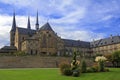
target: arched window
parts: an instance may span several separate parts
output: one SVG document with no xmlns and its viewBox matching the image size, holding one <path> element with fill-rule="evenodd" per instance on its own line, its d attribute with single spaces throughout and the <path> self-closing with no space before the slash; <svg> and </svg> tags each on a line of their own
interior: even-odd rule
<svg viewBox="0 0 120 80">
<path fill-rule="evenodd" d="M 36 49 L 35 54 L 37 54 L 37 50 Z"/>
<path fill-rule="evenodd" d="M 22 40 L 24 40 L 24 37 L 22 37 Z"/>
<path fill-rule="evenodd" d="M 30 50 L 30 54 L 32 55 L 33 54 L 33 50 Z"/>
</svg>

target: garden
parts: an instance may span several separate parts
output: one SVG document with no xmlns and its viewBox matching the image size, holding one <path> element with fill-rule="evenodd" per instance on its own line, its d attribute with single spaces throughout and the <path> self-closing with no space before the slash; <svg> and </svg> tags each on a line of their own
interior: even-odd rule
<svg viewBox="0 0 120 80">
<path fill-rule="evenodd" d="M 24 68 L 4 69 L 0 69 L 0 80 L 120 80 L 120 70 L 119 66 L 120 60 L 119 62 L 120 58 L 120 52 L 118 51 L 115 52 L 111 55 L 104 55 L 106 56 L 100 55 L 95 57 L 94 60 L 94 64 L 91 66 L 87 66 L 85 58 L 83 58 L 79 61 L 78 59 L 77 61 L 77 56 L 76 54 L 78 53 L 74 52 L 73 54 L 73 58 L 71 63 L 67 62 L 62 62 L 59 66 L 59 68 Z M 108 61 L 110 61 L 113 65 L 114 68 L 109 68 L 105 66 L 105 62 Z"/>
<path fill-rule="evenodd" d="M 20 68 L 22 69 L 0 69 L 0 80 L 120 80 L 120 68 L 109 68 L 110 71 L 108 72 L 104 72 L 88 73 L 84 73 L 82 74 L 78 77 L 67 76 L 61 75 L 59 69 L 57 68 L 24 68 L 26 69 Z"/>
</svg>

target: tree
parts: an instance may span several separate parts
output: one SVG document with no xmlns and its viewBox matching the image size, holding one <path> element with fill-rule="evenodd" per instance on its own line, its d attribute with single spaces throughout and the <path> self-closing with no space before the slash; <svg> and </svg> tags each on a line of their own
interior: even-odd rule
<svg viewBox="0 0 120 80">
<path fill-rule="evenodd" d="M 105 69 L 105 61 L 107 60 L 106 57 L 102 56 L 97 56 L 99 57 L 96 57 L 95 61 L 98 62 L 99 70 L 100 71 L 104 71 Z"/>
<path fill-rule="evenodd" d="M 78 60 L 76 59 L 77 55 L 76 56 L 76 51 L 74 51 L 73 55 L 73 59 L 71 65 L 72 72 L 73 74 L 72 75 L 76 77 L 78 77 L 80 74 L 80 69 L 79 66 L 80 68 L 79 64 L 80 64 Z"/>
<path fill-rule="evenodd" d="M 81 66 L 81 72 L 84 73 L 87 71 L 87 66 L 85 60 L 83 58 Z"/>
<path fill-rule="evenodd" d="M 113 51 L 112 58 L 112 62 L 114 67 L 120 67 L 120 51 L 115 51 L 114 53 Z"/>
</svg>

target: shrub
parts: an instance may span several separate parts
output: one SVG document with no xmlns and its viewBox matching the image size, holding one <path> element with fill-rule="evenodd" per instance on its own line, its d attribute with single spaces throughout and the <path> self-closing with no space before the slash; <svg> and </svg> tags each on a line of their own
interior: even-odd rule
<svg viewBox="0 0 120 80">
<path fill-rule="evenodd" d="M 71 65 L 72 73 L 74 74 L 72 74 L 74 77 L 78 77 L 80 74 L 80 63 L 77 59 L 76 61 L 76 52 L 74 52 L 73 57 L 73 61 L 72 59 Z"/>
<path fill-rule="evenodd" d="M 94 72 L 98 72 L 98 69 L 95 67 L 91 67 L 86 69 L 88 70 L 86 72 L 90 73 Z"/>
<path fill-rule="evenodd" d="M 116 51 L 112 53 L 112 58 L 113 66 L 116 67 L 120 67 L 120 51 Z"/>
<path fill-rule="evenodd" d="M 74 52 L 73 57 L 73 61 L 72 59 L 71 65 L 67 63 L 65 63 L 65 62 L 60 64 L 59 67 L 60 65 L 60 70 L 63 75 L 69 76 L 73 75 L 74 77 L 78 77 L 80 74 L 80 65 L 79 67 L 80 62 L 76 60 L 76 52 Z"/>
<path fill-rule="evenodd" d="M 101 61 L 100 60 L 98 70 L 103 72 L 104 70 L 104 63 L 105 62 Z"/>
<path fill-rule="evenodd" d="M 71 68 L 64 68 L 63 71 L 63 75 L 70 76 L 72 75 L 72 71 Z"/>
<path fill-rule="evenodd" d="M 12 54 L 15 56 L 23 56 L 28 55 L 23 51 L 16 51 L 16 52 Z"/>
<path fill-rule="evenodd" d="M 68 76 L 72 75 L 72 73 L 71 66 L 67 63 L 63 62 L 65 63 L 61 63 L 60 66 L 61 75 L 62 74 Z"/>
<path fill-rule="evenodd" d="M 90 73 L 94 72 L 93 68 L 89 67 L 91 68 L 87 68 L 87 72 Z"/>
<path fill-rule="evenodd" d="M 95 67 L 91 67 L 91 68 L 93 71 L 94 72 L 98 72 L 98 68 Z"/>
<path fill-rule="evenodd" d="M 98 64 L 95 63 L 92 67 L 92 69 L 95 71 L 93 72 L 98 72 L 99 71 L 99 67 Z"/>
<path fill-rule="evenodd" d="M 81 72 L 84 73 L 87 71 L 87 68 L 85 60 L 83 60 L 81 66 Z"/>
<path fill-rule="evenodd" d="M 107 60 L 106 57 L 102 56 L 97 56 L 95 60 L 97 62 L 101 62 L 101 61 L 105 62 Z"/>
<path fill-rule="evenodd" d="M 80 67 L 80 61 L 76 60 L 76 52 L 74 52 L 73 57 L 73 61 L 72 59 L 71 66 L 72 70 L 75 70 Z"/>
<path fill-rule="evenodd" d="M 105 67 L 104 72 L 109 72 L 109 70 L 110 69 L 106 68 Z"/>
<path fill-rule="evenodd" d="M 74 70 L 72 75 L 75 77 L 78 77 L 80 74 L 80 69 L 76 69 L 78 70 Z"/>
<path fill-rule="evenodd" d="M 107 59 L 103 56 L 99 56 L 97 57 L 96 57 L 95 61 L 98 62 L 98 67 L 99 65 L 98 70 L 100 71 L 104 71 L 105 65 L 104 63 Z"/>
</svg>

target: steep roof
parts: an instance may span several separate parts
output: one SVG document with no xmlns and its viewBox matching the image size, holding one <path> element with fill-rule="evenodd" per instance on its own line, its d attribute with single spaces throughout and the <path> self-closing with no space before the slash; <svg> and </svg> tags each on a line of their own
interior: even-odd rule
<svg viewBox="0 0 120 80">
<path fill-rule="evenodd" d="M 78 47 L 89 48 L 90 46 L 90 42 L 88 42 L 76 40 L 63 39 L 62 39 L 64 42 L 66 47 Z"/>
<path fill-rule="evenodd" d="M 103 39 L 102 39 L 95 41 L 91 42 L 90 45 L 92 47 L 96 47 L 108 45 L 113 44 L 120 43 L 120 36 L 111 36 L 111 37 Z"/>
<path fill-rule="evenodd" d="M 11 31 L 16 31 L 16 22 L 15 15 L 15 11 L 13 14 L 13 18 L 12 27 Z"/>
<path fill-rule="evenodd" d="M 27 29 L 31 29 L 30 19 L 28 15 L 28 18 Z"/>
<path fill-rule="evenodd" d="M 24 28 L 17 27 L 18 32 L 21 34 L 27 34 L 25 35 L 30 34 L 35 34 L 36 32 L 36 30 L 35 30 Z"/>
<path fill-rule="evenodd" d="M 53 31 L 53 30 L 48 22 L 47 23 L 43 25 L 40 29 L 41 30 L 46 30 Z"/>
</svg>

